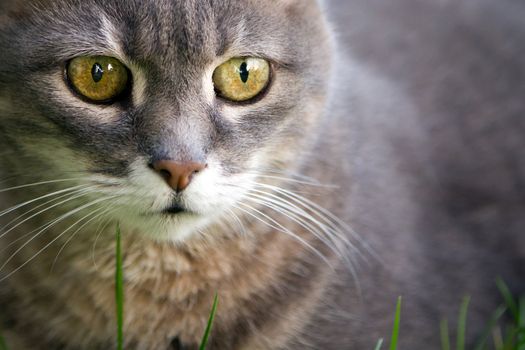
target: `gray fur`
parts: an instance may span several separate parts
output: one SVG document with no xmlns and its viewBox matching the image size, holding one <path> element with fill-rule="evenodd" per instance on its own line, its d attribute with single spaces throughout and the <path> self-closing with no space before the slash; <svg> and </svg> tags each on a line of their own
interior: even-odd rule
<svg viewBox="0 0 525 350">
<path fill-rule="evenodd" d="M 491 5 L 485 0 L 454 6 L 399 0 L 386 5 L 381 2 L 327 1 L 322 4 L 335 28 L 329 28 L 314 1 L 296 0 L 233 1 L 149 0 L 48 0 L 32 6 L 16 1 L 2 3 L 4 14 L 0 23 L 0 160 L 7 187 L 42 181 L 95 174 L 125 182 L 133 176 L 137 160 L 145 173 L 149 162 L 162 159 L 208 161 L 211 157 L 219 161 L 226 179 L 249 171 L 270 169 L 301 174 L 338 188 L 278 183 L 283 188 L 297 191 L 338 216 L 358 233 L 364 243 L 346 231 L 353 246 L 347 248 L 354 272 L 347 261 L 289 220 L 282 223 L 315 245 L 335 270 L 304 246 L 301 254 L 291 255 L 286 267 L 260 293 L 238 303 L 237 313 L 218 318 L 211 349 L 255 348 L 368 349 L 390 332 L 396 296 L 405 297 L 400 349 L 439 348 L 439 319 L 454 319 L 462 296 L 472 295 L 469 329 L 471 343 L 500 301 L 494 280 L 502 275 L 517 294 L 525 292 L 524 188 L 525 160 L 523 153 L 523 62 L 518 43 L 524 28 L 515 20 L 504 21 L 509 12 L 525 12 L 524 6 L 509 0 L 503 5 Z M 45 303 L 61 303 L 61 298 L 52 296 L 62 285 L 30 265 L 5 281 L 0 300 L 14 333 L 24 334 L 31 347 L 106 348 L 112 343 L 102 334 L 82 334 L 75 339 L 52 328 L 62 317 L 76 325 L 79 320 L 71 310 L 59 307 L 48 324 L 41 324 L 40 314 L 48 312 Z M 107 41 L 107 18 L 125 63 L 136 76 L 145 77 L 145 89 L 111 105 L 90 105 L 76 98 L 60 78 L 66 61 L 79 55 L 116 55 L 113 43 Z M 268 94 L 252 104 L 235 106 L 216 98 L 211 104 L 202 89 L 203 75 L 219 58 L 231 53 L 266 57 L 274 62 L 274 80 Z M 205 244 L 229 246 L 242 239 L 211 224 L 204 238 L 196 234 L 175 245 L 164 243 L 166 247 L 194 257 Z M 62 187 L 53 186 L 0 194 L 5 208 Z M 62 231 L 58 230 L 40 238 L 0 273 L 4 277 Z M 29 223 L 0 241 L 6 247 L 25 233 L 62 214 L 66 208 L 59 207 L 35 223 Z M 261 245 L 279 233 L 253 223 L 253 219 L 245 215 L 250 237 Z M 127 203 L 120 203 L 124 209 L 110 218 L 123 222 L 124 232 L 143 233 L 146 223 L 128 223 Z M 165 341 L 128 333 L 129 348 L 150 349 Z M 282 338 L 267 330 L 298 315 L 306 315 L 293 332 L 283 330 Z M 90 256 L 97 225 L 71 246 Z M 444 13 L 457 12 L 451 23 L 456 33 L 431 14 L 437 8 Z M 66 284 L 77 271 L 66 262 L 58 266 Z M 239 257 L 237 272 L 265 254 L 254 250 L 254 257 Z M 47 267 L 62 246 L 50 247 L 49 257 L 34 262 Z M 183 332 L 163 337 L 178 336 L 187 348 L 195 347 L 195 341 Z M 34 280 L 35 292 L 18 289 L 24 278 Z M 431 18 L 428 23 L 411 23 L 404 15 Z M 193 200 L 182 195 L 174 199 L 191 207 Z M 229 281 L 208 281 L 220 291 Z M 475 38 L 458 32 L 467 23 Z M 110 229 L 101 237 L 104 243 L 112 239 Z M 255 169 L 250 165 L 255 154 L 261 160 Z M 491 23 L 490 29 L 482 30 L 480 21 Z M 2 251 L 0 264 L 11 255 Z M 394 10 L 391 16 L 384 15 L 384 8 Z M 240 113 L 235 122 L 228 113 Z M 132 309 L 139 316 L 146 310 Z M 101 309 L 94 317 L 107 315 Z M 206 292 L 195 300 L 206 300 Z M 144 194 L 143 201 L 155 200 Z M 103 192 L 90 195 L 91 201 Z"/>
</svg>

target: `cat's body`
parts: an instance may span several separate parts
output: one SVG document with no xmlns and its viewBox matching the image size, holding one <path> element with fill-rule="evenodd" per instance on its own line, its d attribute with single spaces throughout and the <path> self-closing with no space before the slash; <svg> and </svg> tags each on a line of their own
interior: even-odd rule
<svg viewBox="0 0 525 350">
<path fill-rule="evenodd" d="M 160 188 L 164 183 L 145 167 L 138 169 L 130 144 L 141 157 L 151 156 L 167 138 L 175 158 L 193 153 L 210 127 L 219 135 L 203 152 L 216 157 L 204 174 L 219 162 L 234 177 L 250 152 L 259 153 L 259 172 L 276 167 L 282 172 L 267 172 L 256 181 L 296 192 L 327 210 L 352 227 L 360 239 L 325 211 L 314 218 L 333 228 L 332 241 L 320 242 L 307 229 L 322 230 L 311 220 L 302 225 L 267 208 L 234 207 L 242 222 L 202 225 L 202 233 L 173 243 L 151 239 L 147 228 L 160 229 L 147 219 L 126 217 L 127 212 L 114 214 L 109 221 L 95 219 L 69 240 L 84 220 L 31 260 L 36 253 L 90 211 L 67 218 L 23 247 L 2 270 L 2 316 L 10 327 L 9 340 L 30 348 L 111 348 L 115 343 L 114 262 L 114 230 L 117 219 L 122 224 L 125 277 L 125 338 L 129 349 L 195 348 L 203 333 L 215 292 L 220 298 L 210 349 L 368 349 L 390 332 L 397 295 L 404 295 L 401 347 L 405 349 L 439 348 L 438 322 L 444 317 L 454 319 L 463 295 L 472 295 L 470 326 L 473 338 L 500 301 L 493 281 L 499 276 L 506 278 L 515 291 L 523 291 L 524 242 L 519 236 L 523 197 L 518 195 L 508 206 L 495 200 L 477 210 L 459 212 L 443 197 L 442 168 L 436 164 L 431 132 L 412 103 L 401 90 L 347 53 L 332 51 L 328 32 L 313 1 L 278 0 L 280 11 L 256 2 L 198 2 L 165 0 L 132 2 L 104 7 L 75 4 L 82 12 L 57 10 L 46 22 L 27 22 L 27 14 L 21 15 L 17 29 L 23 37 L 4 36 L 1 42 L 7 56 L 0 58 L 0 130 L 2 134 L 2 176 L 7 178 L 5 187 L 77 176 L 79 170 L 101 169 L 104 176 L 126 177 L 124 168 L 129 166 L 136 185 L 144 185 L 145 179 Z M 95 43 L 80 43 L 83 34 L 97 32 L 92 41 L 106 43 L 105 54 L 113 49 L 118 38 L 135 44 L 125 48 L 133 55 L 134 89 L 130 105 L 123 103 L 117 113 L 109 106 L 92 106 L 67 95 L 67 90 L 24 79 L 17 71 L 45 80 L 58 57 L 74 58 Z M 219 57 L 233 45 L 235 38 L 252 42 L 248 53 L 278 54 L 283 63 L 267 96 L 250 106 L 211 106 L 174 62 L 184 67 L 194 58 L 198 67 L 209 65 L 206 49 L 212 48 Z M 16 239 L 67 212 L 63 206 L 33 217 L 2 238 L 2 264 L 32 236 Z M 45 185 L 0 193 L 4 208 L 78 183 Z M 474 226 L 488 218 L 505 218 L 516 227 L 495 232 Z M 28 39 L 40 25 L 44 34 L 32 46 L 6 41 Z M 52 36 L 61 29 L 82 28 L 69 43 L 66 35 Z M 298 204 L 292 193 L 280 191 L 285 205 Z M 244 123 L 250 126 L 235 140 L 236 126 Z M 304 175 L 283 182 L 283 171 Z M 80 117 L 100 119 L 96 130 Z M 205 85 L 198 69 L 186 73 Z M 100 197 L 93 194 L 74 204 L 78 206 Z M 219 46 L 213 30 L 223 35 L 224 47 Z M 517 176 L 516 190 L 523 190 L 522 177 Z M 30 208 L 3 219 L 3 225 Z M 226 32 L 234 26 L 246 36 Z M 86 16 L 75 25 L 75 12 Z M 27 112 L 42 116 L 22 120 Z M 46 83 L 62 84 L 61 79 L 50 79 Z M 296 232 L 303 243 L 287 235 Z M 337 238 L 344 233 L 351 244 Z M 40 57 L 49 51 L 49 63 Z M 340 256 L 347 252 L 352 264 Z M 314 178 L 327 187 L 310 183 Z M 146 194 L 135 189 L 146 203 Z M 74 123 L 62 120 L 67 116 L 75 119 Z M 82 169 L 65 168 L 73 163 Z M 9 273 L 28 261 L 23 269 Z M 111 205 L 127 207 L 123 201 Z"/>
</svg>

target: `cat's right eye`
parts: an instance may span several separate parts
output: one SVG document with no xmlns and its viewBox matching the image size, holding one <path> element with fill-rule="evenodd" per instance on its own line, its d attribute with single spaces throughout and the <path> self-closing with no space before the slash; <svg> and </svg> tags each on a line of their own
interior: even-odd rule
<svg viewBox="0 0 525 350">
<path fill-rule="evenodd" d="M 126 90 L 130 81 L 129 71 L 123 63 L 113 57 L 103 56 L 87 56 L 85 57 L 77 57 L 70 61 L 67 67 L 67 79 L 74 90 L 80 95 L 90 101 L 97 103 L 111 102 L 121 96 Z"/>
</svg>

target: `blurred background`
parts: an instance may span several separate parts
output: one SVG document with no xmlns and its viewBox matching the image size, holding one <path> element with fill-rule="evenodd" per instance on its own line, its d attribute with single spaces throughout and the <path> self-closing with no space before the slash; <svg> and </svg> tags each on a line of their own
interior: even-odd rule
<svg viewBox="0 0 525 350">
<path fill-rule="evenodd" d="M 326 8 L 335 26 L 343 49 L 390 80 L 394 86 L 404 92 L 415 108 L 418 120 L 427 136 L 423 146 L 430 157 L 419 175 L 420 185 L 418 191 L 427 193 L 432 202 L 420 228 L 421 234 L 436 232 L 443 242 L 431 241 L 425 254 L 442 251 L 437 271 L 426 270 L 425 274 L 453 275 L 456 270 L 468 269 L 469 261 L 461 258 L 465 251 L 452 249 L 458 243 L 456 233 L 461 233 L 464 246 L 480 244 L 491 248 L 471 256 L 485 262 L 482 269 L 472 270 L 469 277 L 473 280 L 486 278 L 491 281 L 495 278 L 492 263 L 497 261 L 515 274 L 502 275 L 510 284 L 510 288 L 517 293 L 522 293 L 525 280 L 525 147 L 525 0 L 326 0 Z M 449 320 L 454 318 L 459 304 L 444 295 L 459 291 L 464 281 L 456 280 L 458 285 L 450 284 L 451 279 L 446 284 L 426 285 L 421 290 L 437 292 L 436 305 L 454 305 L 453 311 L 448 311 Z M 427 312 L 437 325 L 442 314 L 433 315 L 430 307 Z M 483 300 L 483 290 L 473 291 L 474 299 Z M 448 220 L 440 220 L 434 213 L 442 210 Z M 406 296 L 407 305 L 415 300 L 415 296 Z M 477 315 L 488 315 L 489 307 Z M 521 285 L 513 276 L 522 276 Z M 477 305 L 479 311 L 487 305 Z M 473 315 L 470 321 L 480 317 Z M 435 344 L 428 348 L 440 348 Z"/>
<path fill-rule="evenodd" d="M 501 245 L 502 253 L 512 251 L 509 255 L 525 257 L 525 0 L 327 0 L 327 9 L 336 26 L 340 41 L 348 51 L 390 79 L 407 94 L 415 105 L 423 126 L 430 136 L 428 144 L 439 189 L 435 194 L 459 223 L 474 234 L 493 231 L 494 245 Z M 525 277 L 525 265 L 522 270 Z"/>
</svg>

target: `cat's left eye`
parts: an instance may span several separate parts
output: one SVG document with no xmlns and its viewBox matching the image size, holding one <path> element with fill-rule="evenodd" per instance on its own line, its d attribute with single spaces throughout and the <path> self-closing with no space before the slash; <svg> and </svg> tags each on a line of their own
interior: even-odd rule
<svg viewBox="0 0 525 350">
<path fill-rule="evenodd" d="M 271 67 L 269 62 L 264 59 L 252 57 L 246 58 L 233 58 L 217 67 L 213 75 L 213 80 L 214 86 L 219 96 L 234 102 L 242 102 L 249 101 L 260 95 L 269 85 L 271 74 Z"/>
<path fill-rule="evenodd" d="M 103 56 L 89 56 L 85 57 L 77 57 L 70 61 L 67 67 L 67 78 L 70 84 L 78 94 L 92 102 L 99 103 L 109 102 L 113 101 L 122 95 L 126 90 L 130 81 L 129 71 L 123 63 L 113 57 Z"/>
</svg>

